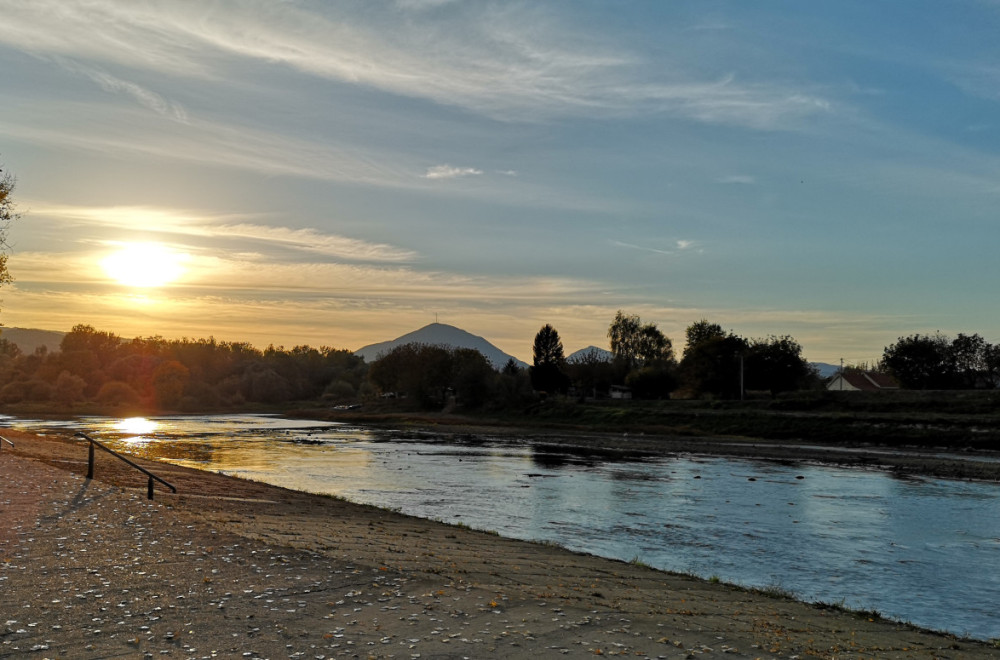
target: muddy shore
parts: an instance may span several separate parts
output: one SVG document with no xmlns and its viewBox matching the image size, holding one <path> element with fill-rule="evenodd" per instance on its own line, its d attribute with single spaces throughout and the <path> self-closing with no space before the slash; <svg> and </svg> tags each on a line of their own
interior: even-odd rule
<svg viewBox="0 0 1000 660">
<path fill-rule="evenodd" d="M 768 438 L 737 435 L 681 434 L 651 425 L 634 427 L 626 432 L 593 429 L 564 424 L 531 427 L 460 415 L 438 414 L 364 414 L 323 410 L 303 410 L 295 414 L 305 417 L 350 423 L 360 423 L 378 428 L 395 430 L 426 440 L 438 439 L 443 442 L 458 442 L 486 437 L 493 441 L 515 444 L 531 443 L 539 447 L 551 446 L 554 450 L 573 451 L 593 455 L 609 454 L 642 456 L 679 454 L 772 460 L 781 462 L 838 465 L 887 471 L 899 474 L 995 482 L 1000 482 L 1000 452 L 965 446 L 908 445 L 897 442 L 876 443 L 872 442 Z"/>
<path fill-rule="evenodd" d="M 367 657 L 429 658 L 623 655 L 656 658 L 732 657 L 911 658 L 992 658 L 1000 654 L 991 643 L 964 640 L 858 614 L 567 551 L 550 545 L 522 542 L 337 500 L 167 465 L 139 461 L 179 488 L 176 496 L 158 487 L 153 502 L 145 500 L 145 478 L 112 458 L 98 454 L 95 480 L 86 480 L 86 445 L 10 432 L 16 447 L 0 451 L 0 500 L 6 533 L 0 533 L 0 587 L 4 594 L 0 623 L 0 657 Z"/>
</svg>

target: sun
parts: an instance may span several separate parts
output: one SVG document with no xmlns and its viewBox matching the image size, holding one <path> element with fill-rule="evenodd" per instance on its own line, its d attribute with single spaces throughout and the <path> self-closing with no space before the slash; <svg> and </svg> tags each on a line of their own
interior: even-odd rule
<svg viewBox="0 0 1000 660">
<path fill-rule="evenodd" d="M 177 252 L 159 243 L 128 243 L 121 245 L 119 250 L 109 255 L 102 260 L 101 264 L 108 276 L 123 285 L 138 288 L 149 288 L 163 286 L 175 281 L 185 273 L 183 263 L 189 255 Z"/>
</svg>

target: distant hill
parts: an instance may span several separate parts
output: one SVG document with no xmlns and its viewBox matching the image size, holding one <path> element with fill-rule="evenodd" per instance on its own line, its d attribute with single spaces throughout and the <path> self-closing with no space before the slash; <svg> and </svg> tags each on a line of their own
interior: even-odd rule
<svg viewBox="0 0 1000 660">
<path fill-rule="evenodd" d="M 59 350 L 65 332 L 11 327 L 2 327 L 0 331 L 0 338 L 10 341 L 17 345 L 23 354 L 33 354 L 38 347 L 45 346 L 49 352 L 54 352 Z"/>
<path fill-rule="evenodd" d="M 813 362 L 809 364 L 817 370 L 821 378 L 827 378 L 837 373 L 840 369 L 839 365 L 835 365 L 827 363 L 817 362 Z"/>
<path fill-rule="evenodd" d="M 526 363 L 504 352 L 483 338 L 456 327 L 446 324 L 434 323 L 392 340 L 369 345 L 355 351 L 355 355 L 362 357 L 369 363 L 375 361 L 380 354 L 387 352 L 398 346 L 410 343 L 416 343 L 456 348 L 468 348 L 479 350 L 495 368 L 502 368 L 512 357 L 520 367 L 527 367 Z"/>
<path fill-rule="evenodd" d="M 573 363 L 589 357 L 592 355 L 599 360 L 606 361 L 610 361 L 613 359 L 613 355 L 609 350 L 594 346 L 588 346 L 588 347 L 578 350 L 566 357 L 567 362 Z"/>
</svg>

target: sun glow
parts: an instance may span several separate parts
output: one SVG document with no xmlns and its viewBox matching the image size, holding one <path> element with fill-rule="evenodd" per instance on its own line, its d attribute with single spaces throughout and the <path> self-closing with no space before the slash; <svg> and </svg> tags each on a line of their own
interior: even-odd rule
<svg viewBox="0 0 1000 660">
<path fill-rule="evenodd" d="M 121 284 L 132 287 L 141 288 L 159 287 L 177 280 L 185 273 L 183 262 L 187 260 L 188 255 L 180 253 L 158 243 L 131 243 L 122 245 L 119 250 L 105 257 L 101 263 L 107 275 Z"/>
<path fill-rule="evenodd" d="M 160 426 L 157 422 L 144 417 L 133 417 L 120 420 L 114 423 L 115 430 L 130 435 L 144 435 L 154 432 Z"/>
</svg>

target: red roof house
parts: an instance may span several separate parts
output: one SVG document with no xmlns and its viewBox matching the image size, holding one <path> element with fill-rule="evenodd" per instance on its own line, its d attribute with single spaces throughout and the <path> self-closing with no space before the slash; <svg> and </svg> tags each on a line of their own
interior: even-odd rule
<svg viewBox="0 0 1000 660">
<path fill-rule="evenodd" d="M 833 391 L 871 391 L 894 390 L 899 389 L 899 385 L 890 375 L 874 372 L 863 372 L 853 371 L 851 372 L 842 372 L 835 375 L 828 384 L 827 389 Z"/>
</svg>

